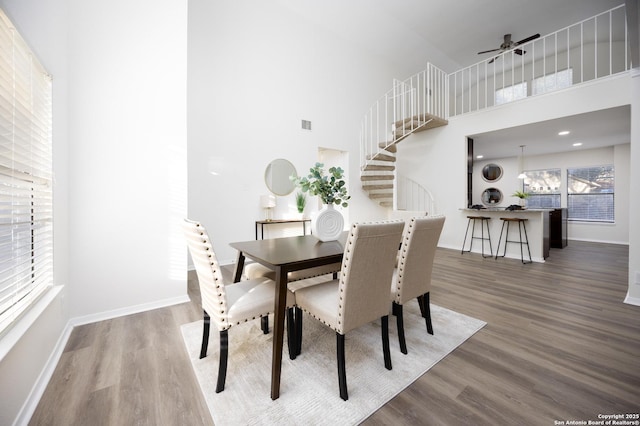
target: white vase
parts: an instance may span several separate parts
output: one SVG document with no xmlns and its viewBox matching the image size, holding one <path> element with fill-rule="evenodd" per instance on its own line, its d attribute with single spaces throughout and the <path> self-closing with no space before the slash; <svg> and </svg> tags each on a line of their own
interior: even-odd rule
<svg viewBox="0 0 640 426">
<path fill-rule="evenodd" d="M 335 209 L 333 204 L 327 205 L 315 215 L 312 221 L 312 230 L 314 235 L 323 242 L 337 240 L 344 228 L 344 219 L 341 213 Z"/>
</svg>

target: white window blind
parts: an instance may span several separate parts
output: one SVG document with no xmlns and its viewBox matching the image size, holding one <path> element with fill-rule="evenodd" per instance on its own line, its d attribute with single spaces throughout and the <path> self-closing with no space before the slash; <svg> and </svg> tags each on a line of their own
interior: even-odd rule
<svg viewBox="0 0 640 426">
<path fill-rule="evenodd" d="M 52 162 L 52 85 L 51 78 L 31 52 L 4 13 L 0 9 L 0 334 L 4 331 L 53 283 Z"/>
<path fill-rule="evenodd" d="M 527 203 L 529 208 L 557 208 L 561 207 L 561 169 L 549 169 L 547 170 L 541 170 L 525 171 L 526 177 L 524 180 L 524 192 L 528 193 L 529 197 Z"/>
<path fill-rule="evenodd" d="M 614 178 L 614 167 L 611 165 L 602 166 L 568 169 L 567 171 L 568 189 L 567 193 L 568 203 L 568 219 L 572 220 L 602 222 L 614 222 L 614 195 L 615 191 Z"/>
</svg>

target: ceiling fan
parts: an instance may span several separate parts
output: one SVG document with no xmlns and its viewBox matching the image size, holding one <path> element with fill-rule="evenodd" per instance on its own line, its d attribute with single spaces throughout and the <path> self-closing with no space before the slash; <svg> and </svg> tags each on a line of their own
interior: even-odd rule
<svg viewBox="0 0 640 426">
<path fill-rule="evenodd" d="M 505 34 L 503 43 L 501 44 L 499 48 L 478 52 L 478 54 L 482 54 L 487 53 L 499 51 L 500 53 L 513 49 L 515 54 L 522 55 L 526 53 L 523 49 L 515 49 L 515 48 L 520 45 L 536 39 L 540 37 L 540 34 L 535 34 L 519 41 L 515 42 L 511 40 L 511 34 Z M 488 61 L 491 63 L 499 57 L 497 56 Z"/>
</svg>

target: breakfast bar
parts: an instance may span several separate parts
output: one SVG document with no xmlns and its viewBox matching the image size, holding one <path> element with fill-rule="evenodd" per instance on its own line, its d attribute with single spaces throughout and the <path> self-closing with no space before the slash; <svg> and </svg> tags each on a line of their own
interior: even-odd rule
<svg viewBox="0 0 640 426">
<path fill-rule="evenodd" d="M 528 239 L 531 255 L 531 259 L 535 262 L 544 262 L 549 255 L 550 239 L 549 222 L 550 212 L 554 209 L 526 209 L 509 211 L 502 208 L 496 208 L 476 209 L 466 208 L 461 210 L 467 216 L 482 216 L 490 218 L 488 222 L 494 257 L 498 248 L 498 239 L 501 232 L 502 222 L 501 218 L 520 218 L 527 219 L 526 224 L 526 232 Z M 506 248 L 506 258 L 520 259 L 521 255 L 520 248 L 515 244 L 509 244 Z M 481 245 L 477 244 L 473 246 L 473 252 L 481 253 Z M 503 241 L 500 246 L 500 257 L 504 249 L 504 234 Z M 513 238 L 515 234 L 510 234 L 510 238 Z M 513 229 L 509 232 L 514 232 Z"/>
</svg>

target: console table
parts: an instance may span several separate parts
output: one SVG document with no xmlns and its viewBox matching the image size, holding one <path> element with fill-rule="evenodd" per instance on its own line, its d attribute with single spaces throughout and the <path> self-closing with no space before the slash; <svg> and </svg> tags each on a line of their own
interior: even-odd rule
<svg viewBox="0 0 640 426">
<path fill-rule="evenodd" d="M 306 235 L 307 223 L 311 224 L 311 219 L 282 219 L 280 220 L 260 220 L 255 222 L 255 239 L 258 240 L 258 228 L 260 227 L 261 232 L 260 233 L 261 239 L 264 239 L 264 225 L 276 224 L 297 223 L 301 223 L 303 227 L 303 235 Z M 310 228 L 310 233 L 312 233 L 311 230 Z"/>
</svg>

